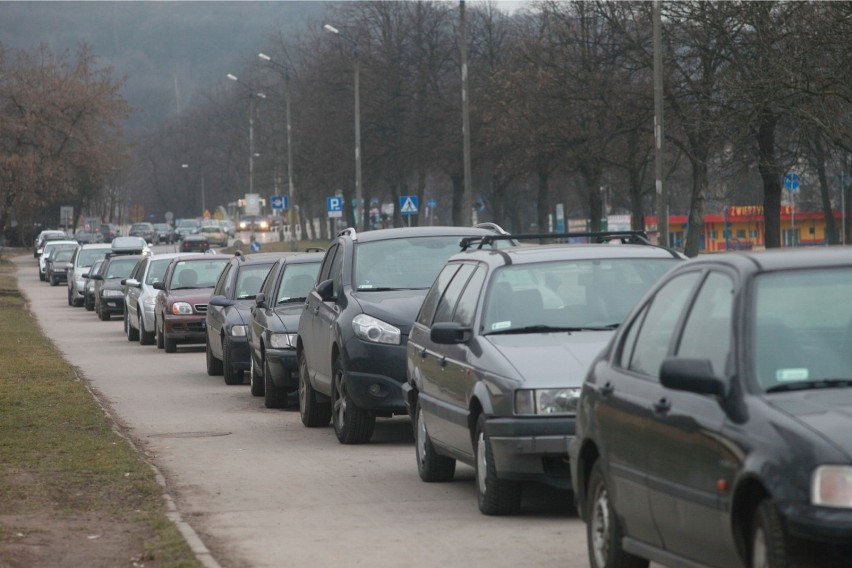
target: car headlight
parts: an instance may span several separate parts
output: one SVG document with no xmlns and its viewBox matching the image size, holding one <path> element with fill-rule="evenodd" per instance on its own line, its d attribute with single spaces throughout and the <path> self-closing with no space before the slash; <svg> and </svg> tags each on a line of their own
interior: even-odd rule
<svg viewBox="0 0 852 568">
<path fill-rule="evenodd" d="M 821 466 L 816 469 L 812 476 L 811 499 L 813 505 L 837 508 L 852 508 L 852 466 Z"/>
<path fill-rule="evenodd" d="M 190 304 L 185 302 L 175 302 L 172 306 L 171 310 L 174 315 L 191 315 L 193 312 L 192 308 Z"/>
<path fill-rule="evenodd" d="M 573 388 L 539 389 L 523 389 L 515 391 L 515 413 L 521 415 L 543 415 L 576 414 L 581 390 L 579 387 Z"/>
<path fill-rule="evenodd" d="M 120 297 L 124 295 L 122 290 L 113 290 L 109 289 L 107 290 L 103 290 L 102 296 L 105 297 Z"/>
<path fill-rule="evenodd" d="M 273 348 L 290 348 L 295 347 L 297 334 L 279 333 L 272 333 L 270 336 L 270 346 Z"/>
<path fill-rule="evenodd" d="M 261 221 L 260 224 L 260 228 L 264 229 L 268 228 L 268 223 L 265 221 Z"/>
<path fill-rule="evenodd" d="M 247 334 L 247 325 L 233 325 L 230 329 L 230 335 L 236 337 L 245 337 Z"/>
<path fill-rule="evenodd" d="M 364 340 L 377 343 L 394 344 L 401 344 L 401 333 L 398 328 L 376 318 L 364 314 L 360 314 L 353 319 L 352 323 L 355 334 L 360 338 Z"/>
</svg>

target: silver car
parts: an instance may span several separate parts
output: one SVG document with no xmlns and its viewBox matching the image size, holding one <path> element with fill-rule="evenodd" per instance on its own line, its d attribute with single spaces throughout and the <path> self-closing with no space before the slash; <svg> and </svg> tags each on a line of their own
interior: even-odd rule
<svg viewBox="0 0 852 568">
<path fill-rule="evenodd" d="M 110 243 L 98 243 L 96 244 L 86 244 L 79 247 L 76 251 L 69 265 L 67 274 L 68 296 L 68 305 L 76 307 L 83 306 L 85 298 L 85 287 L 86 279 L 84 276 L 89 270 L 96 260 L 105 258 L 112 250 Z"/>
<path fill-rule="evenodd" d="M 53 249 L 72 249 L 80 245 L 74 240 L 64 240 L 50 240 L 45 243 L 41 249 L 38 261 L 39 277 L 40 281 L 47 281 L 46 268 L 46 259 Z"/>
<path fill-rule="evenodd" d="M 179 254 L 171 253 L 148 257 L 142 260 L 131 275 L 125 282 L 125 331 L 129 341 L 138 341 L 143 345 L 150 345 L 154 343 L 155 336 L 154 327 L 154 308 L 158 290 L 153 288 L 153 284 L 162 280 L 170 261 Z"/>
</svg>

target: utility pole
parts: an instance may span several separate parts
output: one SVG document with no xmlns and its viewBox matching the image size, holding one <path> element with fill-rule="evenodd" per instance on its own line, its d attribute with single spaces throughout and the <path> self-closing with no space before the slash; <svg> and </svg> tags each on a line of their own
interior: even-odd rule
<svg viewBox="0 0 852 568">
<path fill-rule="evenodd" d="M 469 101 L 467 55 L 467 43 L 465 1 L 460 0 L 460 40 L 461 60 L 463 139 L 463 153 L 464 185 L 463 189 L 461 221 L 463 225 L 472 225 L 472 208 L 473 207 L 471 169 L 470 142 Z"/>
<path fill-rule="evenodd" d="M 654 100 L 655 171 L 656 187 L 656 212 L 658 232 L 658 244 L 668 247 L 668 212 L 667 195 L 664 184 L 664 167 L 663 163 L 664 153 L 663 142 L 664 138 L 663 119 L 663 73 L 661 7 L 661 0 L 653 0 L 653 29 L 654 61 L 653 70 Z"/>
</svg>

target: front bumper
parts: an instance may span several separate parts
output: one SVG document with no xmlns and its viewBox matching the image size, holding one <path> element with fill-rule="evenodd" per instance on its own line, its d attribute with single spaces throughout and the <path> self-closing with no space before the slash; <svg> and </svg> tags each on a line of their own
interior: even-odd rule
<svg viewBox="0 0 852 568">
<path fill-rule="evenodd" d="M 120 296 L 118 297 L 110 297 L 106 298 L 101 296 L 100 300 L 101 310 L 110 314 L 124 314 L 124 298 Z"/>
<path fill-rule="evenodd" d="M 808 503 L 779 503 L 779 509 L 790 534 L 808 540 L 843 545 L 852 545 L 850 537 L 852 533 L 852 510 L 836 508 L 814 506 Z"/>
<path fill-rule="evenodd" d="M 272 381 L 277 387 L 298 388 L 298 365 L 295 348 L 281 349 L 267 348 L 265 352 L 265 358 L 270 371 Z"/>
<path fill-rule="evenodd" d="M 406 357 L 407 339 L 400 345 L 373 344 L 354 337 L 346 343 L 344 366 L 346 370 L 345 382 L 348 392 L 357 406 L 362 409 L 373 411 L 380 415 L 407 414 L 402 388 L 406 374 Z"/>
<path fill-rule="evenodd" d="M 250 353 L 248 341 L 246 337 L 238 337 L 228 336 L 224 338 L 227 343 L 230 350 L 230 361 L 232 369 L 237 370 L 250 370 Z"/>
<path fill-rule="evenodd" d="M 182 316 L 166 315 L 164 322 L 164 327 L 163 332 L 165 337 L 169 339 L 178 340 L 188 343 L 205 343 L 206 339 L 206 315 L 186 315 Z"/>
<path fill-rule="evenodd" d="M 560 489 L 571 490 L 571 482 L 568 458 L 568 450 L 575 433 L 575 417 L 568 417 L 490 418 L 485 423 L 484 430 L 491 443 L 493 457 L 498 477 L 505 479 L 540 482 Z"/>
</svg>

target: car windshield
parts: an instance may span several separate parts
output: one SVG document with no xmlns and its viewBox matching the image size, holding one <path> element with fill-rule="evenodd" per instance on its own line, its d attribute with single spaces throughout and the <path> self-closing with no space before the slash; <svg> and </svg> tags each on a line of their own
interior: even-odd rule
<svg viewBox="0 0 852 568">
<path fill-rule="evenodd" d="M 459 243 L 462 237 L 457 236 L 435 236 L 402 238 L 356 244 L 354 263 L 353 286 L 360 291 L 375 291 L 417 289 L 428 289 L 449 258 L 460 251 Z"/>
<path fill-rule="evenodd" d="M 297 263 L 286 265 L 284 270 L 284 274 L 281 280 L 276 298 L 276 304 L 280 304 L 291 303 L 305 300 L 308 293 L 315 283 L 319 269 L 321 263 L 317 262 L 315 263 Z"/>
<path fill-rule="evenodd" d="M 74 250 L 70 249 L 62 249 L 57 251 L 54 255 L 54 260 L 58 262 L 61 261 L 68 261 L 73 255 Z"/>
<path fill-rule="evenodd" d="M 198 227 L 200 223 L 196 220 L 188 219 L 184 219 L 177 221 L 176 228 L 191 228 L 193 229 Z"/>
<path fill-rule="evenodd" d="M 150 261 L 148 272 L 145 279 L 145 283 L 149 285 L 163 280 L 166 271 L 171 261 L 170 257 L 162 259 L 155 259 Z"/>
<path fill-rule="evenodd" d="M 621 323 L 644 293 L 667 271 L 678 261 L 674 258 L 620 258 L 616 259 L 560 260 L 538 263 L 509 265 L 497 270 L 491 279 L 487 292 L 482 329 L 485 334 L 508 333 L 613 329 Z"/>
<path fill-rule="evenodd" d="M 272 266 L 271 262 L 267 264 L 261 264 L 246 266 L 242 267 L 237 277 L 236 299 L 249 299 L 254 298 L 259 291 L 264 279 Z"/>
<path fill-rule="evenodd" d="M 753 290 L 752 337 L 751 345 L 755 377 L 760 388 L 769 392 L 815 388 L 852 387 L 852 352 L 849 348 L 852 337 L 852 304 L 848 301 L 852 294 L 852 268 L 833 268 L 828 269 L 775 272 L 757 276 Z"/>
<path fill-rule="evenodd" d="M 171 290 L 189 289 L 213 288 L 221 272 L 229 261 L 229 257 L 203 259 L 188 261 L 178 261 L 171 278 Z"/>
<path fill-rule="evenodd" d="M 96 260 L 104 258 L 110 252 L 110 248 L 99 248 L 97 249 L 88 249 L 80 251 L 77 261 L 77 266 L 82 267 L 90 267 Z"/>
<path fill-rule="evenodd" d="M 137 264 L 139 259 L 115 259 L 109 263 L 106 276 L 107 279 L 122 278 L 128 278 Z"/>
</svg>

